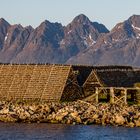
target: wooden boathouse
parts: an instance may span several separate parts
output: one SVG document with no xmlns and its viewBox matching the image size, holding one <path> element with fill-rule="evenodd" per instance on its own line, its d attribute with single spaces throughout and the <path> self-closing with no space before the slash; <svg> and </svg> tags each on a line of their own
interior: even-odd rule
<svg viewBox="0 0 140 140">
<path fill-rule="evenodd" d="M 140 83 L 140 69 L 135 69 L 129 66 L 95 66 L 65 65 L 61 65 L 39 64 L 24 64 L 20 65 L 16 64 L 0 64 L 0 100 L 15 100 L 19 99 L 24 100 L 34 100 L 43 101 L 41 100 L 50 101 L 73 101 L 79 99 L 88 100 L 95 99 L 96 102 L 99 97 L 97 95 L 102 94 L 100 93 L 106 94 L 111 91 L 112 95 L 118 88 L 131 90 L 134 86 L 135 83 Z M 116 94 L 113 99 L 115 103 L 115 97 L 118 98 Z"/>
</svg>

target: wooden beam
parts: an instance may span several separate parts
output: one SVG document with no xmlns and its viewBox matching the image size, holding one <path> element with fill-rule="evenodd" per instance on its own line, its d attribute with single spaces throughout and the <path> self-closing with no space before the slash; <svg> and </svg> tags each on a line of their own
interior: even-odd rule
<svg viewBox="0 0 140 140">
<path fill-rule="evenodd" d="M 110 87 L 110 103 L 113 104 L 114 104 L 114 88 L 112 87 Z"/>
<path fill-rule="evenodd" d="M 127 89 L 124 89 L 124 103 L 127 104 Z"/>
<path fill-rule="evenodd" d="M 96 92 L 95 90 L 96 98 L 96 103 L 100 102 L 99 101 L 98 97 L 99 99 L 98 95 L 99 97 L 99 90 L 96 86 Z"/>
<path fill-rule="evenodd" d="M 115 89 L 121 90 L 125 89 L 130 90 L 140 90 L 140 88 L 135 87 L 137 88 L 129 87 L 113 87 Z M 97 87 L 100 89 L 108 89 L 113 88 L 111 87 Z"/>
</svg>

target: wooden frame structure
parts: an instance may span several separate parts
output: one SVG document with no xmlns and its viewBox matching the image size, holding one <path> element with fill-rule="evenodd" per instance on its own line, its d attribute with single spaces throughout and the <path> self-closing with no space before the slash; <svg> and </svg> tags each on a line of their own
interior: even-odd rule
<svg viewBox="0 0 140 140">
<path fill-rule="evenodd" d="M 131 87 L 133 83 L 140 82 L 140 70 L 135 68 L 134 72 L 132 67 L 124 66 L 86 66 L 74 65 L 76 66 L 70 65 L 58 65 L 52 64 L 54 65 L 44 64 L 21 64 L 23 65 L 15 64 L 0 64 L 0 100 L 18 100 L 16 99 L 25 100 L 50 101 L 58 102 L 61 101 L 73 101 L 79 99 L 87 100 L 94 99 L 98 102 L 99 96 L 102 95 L 111 96 L 110 91 L 110 87 L 115 87 L 115 89 L 120 87 L 124 87 L 124 85 L 127 87 Z M 119 98 L 115 95 L 113 99 L 113 89 L 112 92 L 112 102 L 122 102 L 123 99 L 116 99 Z M 115 79 L 111 78 L 114 76 Z M 97 89 L 98 91 L 98 97 L 97 94 Z M 118 76 L 116 79 L 116 74 Z M 115 83 L 117 80 L 117 84 Z"/>
<path fill-rule="evenodd" d="M 110 103 L 115 104 L 127 104 L 128 93 L 128 89 L 130 91 L 136 91 L 135 93 L 136 94 L 138 90 L 139 92 L 140 90 L 140 88 L 130 88 L 126 87 L 128 88 L 124 87 L 126 88 L 122 87 L 96 87 L 96 93 L 95 91 L 96 95 L 96 98 L 95 96 L 96 100 L 96 104 L 97 103 L 99 102 L 99 98 L 98 98 L 100 93 L 101 93 L 102 90 L 110 91 L 108 93 L 110 96 L 110 101 L 109 99 Z M 116 93 L 115 90 L 118 90 L 119 92 L 119 94 Z M 135 95 L 135 99 L 132 100 L 137 100 Z M 103 92 L 102 93 L 103 95 Z M 133 95 L 134 93 L 132 94 Z M 132 98 L 132 95 L 131 97 Z"/>
<path fill-rule="evenodd" d="M 135 88 L 133 87 L 135 83 L 139 83 L 140 81 L 140 70 L 138 69 L 133 70 L 133 69 L 93 69 L 83 85 L 84 91 L 86 96 L 87 97 L 82 100 L 86 101 L 90 101 L 98 103 L 100 100 L 101 102 L 101 97 L 99 96 L 102 96 L 107 99 L 105 100 L 111 103 L 122 104 L 127 104 L 128 98 L 128 93 L 131 94 L 131 99 L 139 101 L 140 99 L 140 90 L 139 88 Z M 118 93 L 120 94 L 117 94 Z"/>
<path fill-rule="evenodd" d="M 124 87 L 126 88 L 122 87 L 96 87 L 95 89 L 95 93 L 88 97 L 82 100 L 86 101 L 99 103 L 100 101 L 99 96 L 101 95 L 105 96 L 103 95 L 107 95 L 106 97 L 106 101 L 110 102 L 112 104 L 126 105 L 128 102 L 128 90 L 131 94 L 131 91 L 135 91 L 136 92 L 132 92 L 131 96 L 131 100 L 138 102 L 139 102 L 140 90 L 140 88 L 130 88 L 126 87 L 128 88 Z M 116 91 L 117 89 L 117 93 Z M 107 92 L 104 92 L 105 91 Z"/>
</svg>

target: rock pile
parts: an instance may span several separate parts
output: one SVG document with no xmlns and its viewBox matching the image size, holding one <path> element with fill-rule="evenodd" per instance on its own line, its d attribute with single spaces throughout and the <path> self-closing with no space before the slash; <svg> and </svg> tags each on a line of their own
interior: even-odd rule
<svg viewBox="0 0 140 140">
<path fill-rule="evenodd" d="M 0 121 L 5 122 L 26 122 L 31 123 L 35 122 L 40 123 L 53 123 L 74 124 L 97 124 L 106 125 L 123 126 L 136 127 L 140 127 L 140 107 L 136 105 L 129 106 L 125 106 L 115 105 L 105 103 L 99 104 L 92 104 L 85 102 L 79 100 L 79 101 L 64 103 L 44 103 L 46 102 L 38 103 L 24 103 L 22 102 L 18 103 L 2 101 L 0 103 Z"/>
</svg>

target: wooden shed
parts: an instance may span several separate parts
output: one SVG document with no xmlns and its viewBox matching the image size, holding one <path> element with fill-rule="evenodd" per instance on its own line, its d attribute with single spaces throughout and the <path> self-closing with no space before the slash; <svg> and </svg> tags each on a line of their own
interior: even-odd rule
<svg viewBox="0 0 140 140">
<path fill-rule="evenodd" d="M 0 100 L 11 100 L 11 99 L 15 100 L 19 99 L 24 100 L 34 100 L 43 101 L 41 100 L 50 101 L 72 101 L 78 99 L 82 99 L 94 93 L 95 87 L 100 86 L 131 86 L 135 83 L 140 81 L 139 71 L 135 72 L 132 67 L 116 66 L 81 66 L 66 65 L 32 64 L 24 64 L 20 65 L 16 64 L 0 64 Z"/>
<path fill-rule="evenodd" d="M 1 64 L 0 67 L 0 99 L 3 100 L 9 100 L 13 99 L 14 100 L 18 99 L 25 100 L 37 100 L 41 101 L 42 100 L 49 101 L 53 101 L 68 100 L 68 101 L 77 99 L 82 97 L 82 94 L 81 87 L 78 85 L 76 76 L 77 74 L 76 72 L 72 70 L 72 66 L 70 65 L 33 65 L 35 64 L 27 65 L 5 64 Z"/>
<path fill-rule="evenodd" d="M 83 85 L 84 92 L 85 96 L 87 96 L 91 95 L 95 93 L 95 88 L 98 87 L 117 87 L 121 88 L 125 87 L 130 88 L 134 87 L 135 82 L 136 83 L 140 83 L 140 69 L 135 69 L 131 67 L 121 67 L 115 66 L 117 67 L 111 67 L 112 66 L 108 67 L 94 69 L 94 67 L 91 72 L 87 78 L 84 84 Z"/>
</svg>

